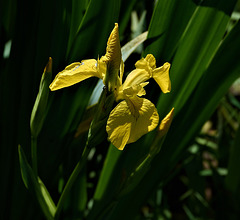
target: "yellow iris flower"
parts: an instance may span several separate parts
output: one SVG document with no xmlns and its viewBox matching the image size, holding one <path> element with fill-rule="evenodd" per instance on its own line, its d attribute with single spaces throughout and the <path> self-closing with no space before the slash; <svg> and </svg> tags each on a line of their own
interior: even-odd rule
<svg viewBox="0 0 240 220">
<path fill-rule="evenodd" d="M 152 102 L 145 98 L 141 97 L 146 94 L 144 87 L 148 84 L 147 80 L 153 78 L 164 93 L 170 92 L 171 88 L 171 83 L 169 77 L 169 72 L 170 64 L 166 62 L 163 66 L 156 68 L 156 61 L 153 55 L 150 54 L 135 63 L 136 69 L 129 73 L 123 84 L 122 80 L 124 69 L 124 65 L 122 60 L 118 29 L 118 24 L 115 24 L 115 26 L 109 37 L 107 45 L 106 54 L 97 60 L 91 59 L 73 63 L 68 66 L 61 72 L 57 74 L 50 86 L 52 91 L 73 85 L 86 79 L 92 77 L 97 77 L 103 80 L 104 85 L 108 91 L 114 93 L 115 99 L 119 104 L 111 111 L 107 121 L 106 130 L 108 134 L 108 137 L 112 144 L 120 150 L 123 150 L 126 144 L 137 141 L 140 137 L 156 128 L 159 121 L 157 110 Z"/>
</svg>

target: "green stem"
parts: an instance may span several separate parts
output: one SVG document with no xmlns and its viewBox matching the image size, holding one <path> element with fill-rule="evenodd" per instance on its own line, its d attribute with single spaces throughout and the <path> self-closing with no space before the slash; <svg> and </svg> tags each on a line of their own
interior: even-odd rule
<svg viewBox="0 0 240 220">
<path fill-rule="evenodd" d="M 86 146 L 82 154 L 82 156 L 80 160 L 75 167 L 71 175 L 66 184 L 58 202 L 54 219 L 58 219 L 60 213 L 67 196 L 71 189 L 71 188 L 85 164 L 87 160 L 87 158 L 91 148 L 87 146 Z"/>
<path fill-rule="evenodd" d="M 38 174 L 37 161 L 37 139 L 36 137 L 32 137 L 31 140 L 31 146 L 32 160 L 32 164 L 34 173 L 37 178 Z"/>
</svg>

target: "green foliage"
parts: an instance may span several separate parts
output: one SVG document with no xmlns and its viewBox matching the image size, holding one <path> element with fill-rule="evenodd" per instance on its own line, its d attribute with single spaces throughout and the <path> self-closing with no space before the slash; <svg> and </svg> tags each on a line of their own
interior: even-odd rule
<svg viewBox="0 0 240 220">
<path fill-rule="evenodd" d="M 23 151 L 19 145 L 18 151 L 19 149 L 19 156 L 20 166 L 22 174 L 22 178 L 25 185 L 27 189 L 29 189 L 32 193 L 36 194 L 36 197 L 47 219 L 52 220 L 54 216 L 56 208 L 55 205 L 41 180 L 36 178 L 32 169 L 28 163 L 25 156 Z"/>
<path fill-rule="evenodd" d="M 111 1 L 101 0 L 24 1 L 20 2 L 12 0 L 0 2 L 0 49 L 2 56 L 0 60 L 0 94 L 1 100 L 0 127 L 1 204 L 0 219 L 7 219 L 49 219 L 102 219 L 106 220 L 131 219 L 238 219 L 240 195 L 239 190 L 239 115 L 240 111 L 239 86 L 231 85 L 240 77 L 240 46 L 239 1 L 233 0 L 204 1 L 191 0 L 125 1 L 115 0 Z M 52 74 L 55 75 L 71 62 L 92 58 L 96 59 L 104 54 L 108 37 L 115 23 L 119 22 L 121 46 L 130 41 L 135 34 L 131 16 L 134 10 L 140 18 L 146 12 L 146 19 L 137 24 L 137 30 L 148 31 L 122 49 L 125 65 L 125 73 L 132 71 L 135 62 L 141 58 L 140 54 L 133 50 L 143 41 L 141 52 L 142 56 L 151 53 L 156 57 L 158 67 L 165 62 L 171 63 L 170 76 L 173 90 L 168 94 L 161 94 L 158 86 L 146 86 L 148 98 L 156 104 L 161 120 L 174 106 L 175 112 L 171 127 L 164 138 L 158 140 L 156 131 L 151 132 L 136 142 L 128 145 L 123 151 L 117 150 L 106 138 L 105 125 L 107 116 L 114 103 L 110 96 L 97 106 L 88 106 L 97 83 L 96 79 L 89 79 L 73 86 L 56 92 L 49 92 L 50 75 L 41 75 L 49 57 L 53 59 Z M 205 128 L 210 122 L 211 128 Z M 32 164 L 28 163 L 32 157 Z M 103 92 L 102 99 L 106 98 Z"/>
</svg>

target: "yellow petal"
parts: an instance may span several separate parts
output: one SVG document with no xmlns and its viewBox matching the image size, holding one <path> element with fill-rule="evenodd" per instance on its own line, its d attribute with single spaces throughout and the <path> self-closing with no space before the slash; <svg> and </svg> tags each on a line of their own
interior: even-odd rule
<svg viewBox="0 0 240 220">
<path fill-rule="evenodd" d="M 123 90 L 122 80 L 124 71 L 124 65 L 123 61 L 121 61 L 120 70 L 120 74 L 118 79 L 118 83 L 116 84 L 117 86 L 116 90 L 114 92 L 115 96 L 115 100 L 118 102 L 120 100 L 124 99 Z"/>
<path fill-rule="evenodd" d="M 146 83 L 137 84 L 127 88 L 123 90 L 123 94 L 127 96 L 133 97 L 136 96 L 141 96 L 146 95 L 146 90 L 145 92 L 144 85 L 145 87 L 148 83 L 149 82 L 144 82 Z"/>
<path fill-rule="evenodd" d="M 119 24 L 115 23 L 115 26 L 111 33 L 107 43 L 106 53 L 105 56 L 102 57 L 103 61 L 109 63 L 111 67 L 111 68 L 115 69 L 119 69 L 120 68 L 121 60 L 122 60 L 121 55 L 121 49 L 119 37 L 119 32 L 118 25 Z"/>
<path fill-rule="evenodd" d="M 136 62 L 135 67 L 136 65 L 136 69 L 131 72 L 127 77 L 123 85 L 123 89 L 132 86 L 136 84 L 139 84 L 148 80 L 153 77 L 156 82 L 157 82 L 161 89 L 164 93 L 170 92 L 171 88 L 171 84 L 169 76 L 170 63 L 166 63 L 162 66 L 158 68 L 156 68 L 156 61 L 153 55 L 149 53 L 146 57 Z"/>
<path fill-rule="evenodd" d="M 165 117 L 161 122 L 159 128 L 158 133 L 158 137 L 160 137 L 160 138 L 164 136 L 165 136 L 168 131 L 171 124 L 173 118 L 174 108 L 171 109 L 171 110 Z"/>
<path fill-rule="evenodd" d="M 108 137 L 112 144 L 120 150 L 123 150 L 129 139 L 131 128 L 131 124 L 134 123 L 132 116 L 131 118 L 131 113 L 128 108 L 126 101 L 122 101 L 112 110 L 109 116 L 107 123 L 106 130 L 108 134 Z"/>
<path fill-rule="evenodd" d="M 124 72 L 124 64 L 123 60 L 121 60 L 120 71 L 120 78 L 119 76 L 120 81 L 120 85 L 122 85 L 122 80 Z"/>
<path fill-rule="evenodd" d="M 104 62 L 100 59 L 98 59 L 97 64 L 97 70 L 101 77 L 102 80 L 105 76 L 107 68 L 106 63 Z"/>
<path fill-rule="evenodd" d="M 111 33 L 107 43 L 106 54 L 100 59 L 101 61 L 106 63 L 106 74 L 104 75 L 103 82 L 106 87 L 108 91 L 116 93 L 115 95 L 117 96 L 117 90 L 120 85 L 119 73 L 122 60 L 121 55 L 121 50 L 119 36 L 118 25 L 119 24 L 115 23 L 115 27 Z"/>
<path fill-rule="evenodd" d="M 149 74 L 145 69 L 136 69 L 132 71 L 128 74 L 128 75 L 126 79 L 123 84 L 123 88 L 127 88 L 137 84 L 139 84 L 146 81 L 150 79 L 150 75 Z"/>
<path fill-rule="evenodd" d="M 135 96 L 134 100 L 130 99 L 126 101 L 125 100 L 119 103 L 112 111 L 108 119 L 106 128 L 108 135 L 109 139 L 115 147 L 122 151 L 127 143 L 131 143 L 137 141 L 140 137 L 149 132 L 153 130 L 158 124 L 159 118 L 157 111 L 153 103 L 146 99 Z"/>
<path fill-rule="evenodd" d="M 170 65 L 169 63 L 164 63 L 164 65 L 160 67 L 155 69 L 153 72 L 153 77 L 154 79 L 157 83 L 163 92 L 166 93 L 171 91 L 171 82 L 169 77 L 169 73 Z"/>
<path fill-rule="evenodd" d="M 136 84 L 139 84 L 148 80 L 152 77 L 152 73 L 153 71 L 156 67 L 156 61 L 153 55 L 152 54 L 148 54 L 146 57 L 141 59 L 135 63 L 135 65 L 136 69 L 131 72 L 127 77 L 123 85 L 124 88 L 126 88 Z"/>
<path fill-rule="evenodd" d="M 156 61 L 155 57 L 151 54 L 148 54 L 146 57 L 141 59 L 142 60 L 137 61 L 135 65 L 137 67 L 135 68 L 145 69 L 149 72 L 151 72 L 151 70 L 156 68 Z"/>
<path fill-rule="evenodd" d="M 77 62 L 73 63 L 68 66 L 62 71 L 58 73 L 53 81 L 49 87 L 52 91 L 71 86 L 84 80 L 91 77 L 95 77 L 102 78 L 102 75 L 98 72 L 97 67 L 97 61 L 94 59 L 90 59 L 88 60 L 83 60 L 81 63 Z"/>
</svg>

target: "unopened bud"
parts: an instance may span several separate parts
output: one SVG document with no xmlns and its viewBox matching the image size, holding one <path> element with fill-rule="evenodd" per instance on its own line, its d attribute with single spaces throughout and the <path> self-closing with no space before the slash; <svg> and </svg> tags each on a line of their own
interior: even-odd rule
<svg viewBox="0 0 240 220">
<path fill-rule="evenodd" d="M 48 101 L 49 90 L 49 86 L 51 82 L 52 78 L 52 58 L 50 57 L 48 62 L 44 70 L 41 80 L 39 88 L 39 91 L 32 111 L 30 123 L 31 132 L 32 136 L 36 138 L 40 132 L 42 128 L 43 123 L 45 119 L 46 114 L 46 110 Z"/>
</svg>

